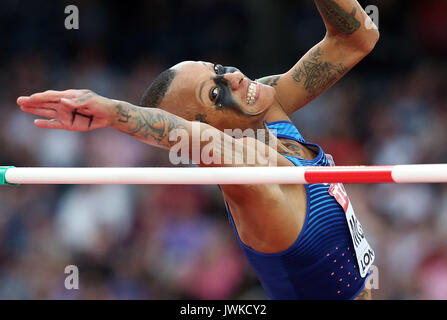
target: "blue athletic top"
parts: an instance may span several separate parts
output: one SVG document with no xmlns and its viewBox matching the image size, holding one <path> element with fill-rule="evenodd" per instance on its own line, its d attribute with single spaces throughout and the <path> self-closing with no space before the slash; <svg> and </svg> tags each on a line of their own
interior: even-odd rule
<svg viewBox="0 0 447 320">
<path fill-rule="evenodd" d="M 244 244 L 239 237 L 228 204 L 227 209 L 230 222 L 242 248 L 251 265 L 255 271 L 269 299 L 291 300 L 296 299 L 353 299 L 363 290 L 367 277 L 363 278 L 360 275 L 353 245 L 344 211 L 334 197 L 329 194 L 329 184 L 310 184 L 305 186 L 307 194 L 307 210 L 304 225 L 296 241 L 287 250 L 277 253 L 267 254 L 256 251 Z M 308 146 L 318 152 L 317 157 L 311 160 L 285 155 L 295 166 L 330 166 L 328 159 L 320 146 L 306 142 L 293 124 L 286 121 L 279 121 L 267 124 L 270 130 L 276 130 L 277 137 L 294 140 Z"/>
</svg>

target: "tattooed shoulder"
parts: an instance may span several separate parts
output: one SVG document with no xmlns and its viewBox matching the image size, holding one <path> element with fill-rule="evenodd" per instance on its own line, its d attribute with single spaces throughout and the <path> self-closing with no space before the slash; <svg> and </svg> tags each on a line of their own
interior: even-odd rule
<svg viewBox="0 0 447 320">
<path fill-rule="evenodd" d="M 265 77 L 258 80 L 257 81 L 264 84 L 274 87 L 278 85 L 278 81 L 280 80 L 281 76 L 267 76 L 269 77 Z"/>
<path fill-rule="evenodd" d="M 280 139 L 282 140 L 278 140 L 278 151 L 283 155 L 285 155 L 297 157 L 303 157 L 303 149 L 301 145 L 298 142 L 290 140 L 286 140 Z"/>
</svg>

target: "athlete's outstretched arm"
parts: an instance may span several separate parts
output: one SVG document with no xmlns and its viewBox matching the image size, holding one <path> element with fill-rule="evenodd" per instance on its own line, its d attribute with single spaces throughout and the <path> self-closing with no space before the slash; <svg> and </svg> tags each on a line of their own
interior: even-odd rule
<svg viewBox="0 0 447 320">
<path fill-rule="evenodd" d="M 169 135 L 172 129 L 189 129 L 191 123 L 159 109 L 146 109 L 137 107 L 125 102 L 109 99 L 98 95 L 88 90 L 50 91 L 34 94 L 28 97 L 20 97 L 17 101 L 23 111 L 46 119 L 38 119 L 34 121 L 37 127 L 49 129 L 60 129 L 72 131 L 88 131 L 109 126 L 113 127 L 146 143 L 165 149 L 170 148 Z"/>
<path fill-rule="evenodd" d="M 110 126 L 143 142 L 157 147 L 169 150 L 182 139 L 187 140 L 189 156 L 195 163 L 205 166 L 211 166 L 227 163 L 227 165 L 256 165 L 260 163 L 267 166 L 269 152 L 273 152 L 275 157 L 280 157 L 275 150 L 267 148 L 257 148 L 258 144 L 246 145 L 242 139 L 234 139 L 208 124 L 197 122 L 192 122 L 160 109 L 138 107 L 126 102 L 102 97 L 89 90 L 69 90 L 65 91 L 49 91 L 34 94 L 28 97 L 20 97 L 17 101 L 23 111 L 46 119 L 35 119 L 35 125 L 40 128 L 69 130 L 74 131 L 87 131 Z M 247 148 L 255 148 L 257 157 L 253 163 L 246 163 L 247 157 Z M 203 161 L 202 152 L 205 148 L 212 153 L 207 162 Z M 194 153 L 200 155 L 194 158 L 193 148 L 199 149 Z M 207 138 L 202 140 L 205 130 Z M 230 156 L 230 161 L 224 158 Z"/>
<path fill-rule="evenodd" d="M 379 38 L 379 32 L 369 17 L 356 0 L 314 0 L 326 26 L 327 31 L 324 39 L 303 56 L 288 72 L 280 75 L 262 78 L 260 81 L 275 87 L 277 91 L 277 96 L 287 114 L 291 114 L 306 105 L 327 90 L 348 72 L 353 67 L 372 51 Z"/>
</svg>

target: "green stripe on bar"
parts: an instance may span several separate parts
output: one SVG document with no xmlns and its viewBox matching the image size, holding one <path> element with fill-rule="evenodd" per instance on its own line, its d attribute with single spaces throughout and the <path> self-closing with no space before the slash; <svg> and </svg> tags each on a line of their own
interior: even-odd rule
<svg viewBox="0 0 447 320">
<path fill-rule="evenodd" d="M 5 176 L 8 169 L 13 168 L 15 167 L 13 166 L 0 166 L 0 185 L 19 185 L 17 184 L 11 184 L 6 181 Z"/>
</svg>

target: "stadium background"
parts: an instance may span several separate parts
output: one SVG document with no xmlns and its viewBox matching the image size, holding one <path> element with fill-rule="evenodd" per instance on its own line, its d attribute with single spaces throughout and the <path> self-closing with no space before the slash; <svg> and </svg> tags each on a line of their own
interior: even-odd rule
<svg viewBox="0 0 447 320">
<path fill-rule="evenodd" d="M 49 89 L 88 88 L 102 95 L 138 104 L 141 95 L 157 74 L 173 64 L 185 60 L 202 60 L 237 66 L 251 79 L 286 71 L 324 35 L 324 27 L 313 1 L 234 0 L 142 1 L 30 1 L 2 0 L 0 6 L 0 164 L 21 166 L 169 166 L 167 153 L 145 145 L 110 129 L 81 133 L 41 130 L 33 126 L 33 117 L 20 112 L 15 102 L 17 97 Z M 265 295 L 242 254 L 232 233 L 217 186 L 22 186 L 0 188 L 0 299 L 264 299 Z M 294 115 L 293 120 L 308 140 L 321 144 L 339 165 L 437 163 L 447 162 L 447 93 L 446 89 L 447 19 L 447 2 L 440 0 L 417 1 L 369 0 L 360 1 L 363 7 L 376 4 L 379 9 L 381 38 L 374 51 L 340 82 L 321 97 Z M 447 299 L 447 185 L 347 185 L 351 199 L 377 256 L 380 289 L 374 291 L 374 297 L 381 299 Z M 64 7 L 70 4 L 78 5 L 80 13 L 80 30 L 64 29 Z M 69 291 L 64 288 L 64 267 L 75 264 L 80 269 L 80 289 Z"/>
</svg>

